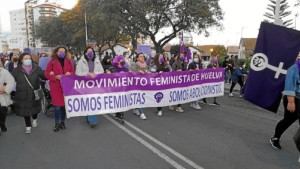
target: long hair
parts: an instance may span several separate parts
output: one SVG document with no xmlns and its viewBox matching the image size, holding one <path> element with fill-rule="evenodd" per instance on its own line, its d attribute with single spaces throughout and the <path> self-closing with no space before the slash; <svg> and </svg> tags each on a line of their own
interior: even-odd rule
<svg viewBox="0 0 300 169">
<path fill-rule="evenodd" d="M 58 46 L 52 50 L 51 55 L 51 59 L 53 59 L 58 58 L 58 57 L 57 53 L 60 48 L 64 48 L 65 50 L 65 54 L 66 54 L 65 58 L 68 59 L 72 58 L 71 57 L 71 55 L 67 48 L 64 46 Z"/>
<path fill-rule="evenodd" d="M 86 52 L 89 50 L 87 49 L 92 49 L 94 55 L 92 59 L 93 63 L 96 57 L 96 54 L 93 48 L 89 46 L 84 50 L 83 54 L 85 59 L 88 61 L 88 55 L 87 57 Z"/>
<path fill-rule="evenodd" d="M 217 58 L 215 57 L 211 57 L 211 65 L 214 67 L 214 65 L 217 65 L 215 67 L 218 68 L 219 68 L 219 62 Z"/>
<path fill-rule="evenodd" d="M 158 69 L 162 69 L 165 65 L 163 62 L 162 66 L 159 62 L 159 56 L 162 54 L 158 53 L 157 53 L 154 58 L 154 62 L 156 66 Z"/>
</svg>

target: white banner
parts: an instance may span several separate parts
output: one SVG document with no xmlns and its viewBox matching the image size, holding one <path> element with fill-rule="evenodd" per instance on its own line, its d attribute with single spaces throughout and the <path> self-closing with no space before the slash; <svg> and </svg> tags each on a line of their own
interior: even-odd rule
<svg viewBox="0 0 300 169">
<path fill-rule="evenodd" d="M 65 101 L 67 116 L 69 118 L 78 116 L 95 115 L 128 111 L 128 110 L 136 108 L 159 107 L 169 106 L 174 105 L 188 103 L 204 98 L 222 96 L 224 95 L 224 81 L 222 82 L 217 82 L 191 86 L 184 88 L 176 88 L 164 90 L 156 91 L 145 91 L 139 90 L 127 92 L 122 92 L 99 94 L 77 95 L 65 96 Z"/>
</svg>

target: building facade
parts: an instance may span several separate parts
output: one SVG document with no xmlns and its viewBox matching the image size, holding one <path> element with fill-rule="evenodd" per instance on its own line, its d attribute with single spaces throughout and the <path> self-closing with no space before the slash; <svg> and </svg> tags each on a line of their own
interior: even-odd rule
<svg viewBox="0 0 300 169">
<path fill-rule="evenodd" d="M 27 38 L 27 43 L 29 48 L 41 48 L 43 45 L 40 41 L 39 39 L 35 39 L 34 34 L 35 36 L 36 28 L 35 30 L 35 25 L 40 23 L 40 22 L 43 18 L 59 16 L 62 12 L 66 11 L 67 9 L 61 7 L 59 1 L 54 1 L 50 2 L 46 0 L 46 1 L 33 0 L 29 0 L 25 2 L 25 8 L 26 26 Z"/>
<path fill-rule="evenodd" d="M 0 53 L 3 53 L 3 49 L 2 44 L 3 46 L 2 39 L 2 28 L 1 15 L 0 16 Z"/>
<path fill-rule="evenodd" d="M 9 11 L 10 15 L 11 34 L 7 40 L 7 42 L 10 50 L 11 49 L 17 48 L 22 49 L 28 46 L 27 45 L 26 24 L 25 13 L 24 9 L 17 9 L 19 10 L 15 10 Z"/>
</svg>

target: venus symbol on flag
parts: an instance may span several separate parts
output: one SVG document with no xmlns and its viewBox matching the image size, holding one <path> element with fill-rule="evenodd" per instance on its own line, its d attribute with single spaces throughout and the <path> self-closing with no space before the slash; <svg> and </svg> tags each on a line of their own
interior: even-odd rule
<svg viewBox="0 0 300 169">
<path fill-rule="evenodd" d="M 287 70 L 283 69 L 284 62 L 280 62 L 278 67 L 273 66 L 268 63 L 268 58 L 265 54 L 261 53 L 257 53 L 252 57 L 251 61 L 250 66 L 254 71 L 261 71 L 265 69 L 266 68 L 268 68 L 276 72 L 275 77 L 277 79 L 278 79 L 280 74 L 287 74 Z"/>
</svg>

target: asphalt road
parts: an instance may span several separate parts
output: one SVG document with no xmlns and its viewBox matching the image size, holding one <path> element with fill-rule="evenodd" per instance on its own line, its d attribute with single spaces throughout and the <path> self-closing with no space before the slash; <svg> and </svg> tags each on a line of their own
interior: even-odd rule
<svg viewBox="0 0 300 169">
<path fill-rule="evenodd" d="M 295 169 L 300 167 L 298 160 L 299 154 L 292 140 L 293 134 L 297 131 L 298 124 L 296 123 L 285 132 L 281 141 L 283 150 L 274 150 L 268 141 L 273 134 L 275 125 L 283 116 L 282 110 L 276 115 L 254 106 L 240 98 L 236 94 L 234 98 L 229 98 L 226 92 L 225 96 L 218 99 L 222 107 L 215 107 L 207 105 L 201 105 L 203 110 L 194 110 L 187 105 L 183 105 L 184 113 L 172 112 L 164 108 L 162 117 L 158 117 L 155 108 L 144 109 L 148 120 L 143 121 L 131 112 L 126 112 L 125 116 L 127 123 L 122 126 L 108 115 L 98 117 L 100 124 L 94 129 L 90 128 L 84 117 L 67 119 L 67 129 L 57 133 L 53 133 L 54 120 L 53 113 L 50 117 L 40 114 L 38 118 L 38 127 L 32 129 L 32 133 L 28 135 L 24 134 L 25 125 L 23 119 L 12 114 L 8 116 L 7 122 L 8 132 L 0 135 L 0 169 L 52 169 L 56 168 L 65 169 L 167 169 L 181 168 L 230 169 L 236 168 L 251 169 L 265 169 L 269 168 L 276 169 Z M 212 98 L 207 100 L 212 103 Z"/>
</svg>

